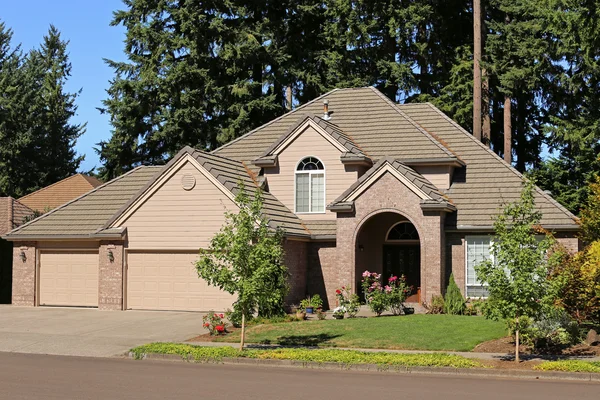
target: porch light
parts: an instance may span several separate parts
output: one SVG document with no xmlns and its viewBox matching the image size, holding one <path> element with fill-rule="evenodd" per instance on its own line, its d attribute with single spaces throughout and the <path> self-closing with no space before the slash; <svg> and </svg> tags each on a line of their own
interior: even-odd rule
<svg viewBox="0 0 600 400">
<path fill-rule="evenodd" d="M 21 260 L 24 264 L 25 261 L 26 263 L 27 257 L 24 251 L 22 250 L 21 249 L 20 255 L 19 255 Z"/>
<path fill-rule="evenodd" d="M 112 263 L 114 262 L 114 255 L 112 250 L 108 250 L 108 255 L 107 253 L 109 261 Z"/>
</svg>

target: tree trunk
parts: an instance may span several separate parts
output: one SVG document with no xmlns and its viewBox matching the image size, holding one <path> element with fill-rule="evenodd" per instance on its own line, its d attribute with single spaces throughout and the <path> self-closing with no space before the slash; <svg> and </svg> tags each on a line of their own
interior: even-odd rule
<svg viewBox="0 0 600 400">
<path fill-rule="evenodd" d="M 245 337 L 245 314 L 246 313 L 242 312 L 242 321 L 241 328 L 240 347 L 240 351 L 242 351 L 244 347 Z"/>
<path fill-rule="evenodd" d="M 491 145 L 491 123 L 490 108 L 489 85 L 489 80 L 486 69 L 482 69 L 482 107 L 483 121 L 482 142 L 486 144 L 489 148 Z"/>
<path fill-rule="evenodd" d="M 292 98 L 293 100 L 292 91 L 292 86 L 290 85 L 289 84 L 286 88 L 286 107 L 288 111 L 291 111 L 292 109 Z"/>
<path fill-rule="evenodd" d="M 506 163 L 511 164 L 512 162 L 512 130 L 511 99 L 509 96 L 505 96 L 504 107 L 504 130 L 503 128 L 504 136 L 504 159 Z"/>
<path fill-rule="evenodd" d="M 480 141 L 482 137 L 482 91 L 481 68 L 480 64 L 482 51 L 481 40 L 481 0 L 473 0 L 473 12 L 474 22 L 473 26 L 474 38 L 474 54 L 473 89 L 473 135 Z"/>
</svg>

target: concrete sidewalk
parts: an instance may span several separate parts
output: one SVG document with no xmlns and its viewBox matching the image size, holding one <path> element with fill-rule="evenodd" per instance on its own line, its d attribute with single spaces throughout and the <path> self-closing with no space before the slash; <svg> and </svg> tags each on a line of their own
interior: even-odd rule
<svg viewBox="0 0 600 400">
<path fill-rule="evenodd" d="M 95 309 L 34 307 L 20 307 L 3 304 L 0 308 L 0 352 L 36 353 L 41 354 L 107 357 L 124 354 L 133 347 L 152 342 L 176 342 L 186 340 L 205 332 L 202 326 L 202 313 L 149 311 L 100 311 Z"/>
</svg>

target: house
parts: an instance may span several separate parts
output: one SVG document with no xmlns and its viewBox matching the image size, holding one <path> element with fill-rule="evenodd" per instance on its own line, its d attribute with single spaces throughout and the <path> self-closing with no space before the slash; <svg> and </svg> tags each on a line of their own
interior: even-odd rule
<svg viewBox="0 0 600 400">
<path fill-rule="evenodd" d="M 26 221 L 26 218 L 32 215 L 33 211 L 18 201 L 11 197 L 0 197 L 0 236 L 22 224 Z M 11 302 L 11 295 L 12 283 L 11 279 L 12 275 L 12 244 L 0 238 L 0 304 L 6 304 Z"/>
<path fill-rule="evenodd" d="M 19 202 L 31 209 L 37 212 L 42 213 L 49 211 L 71 200 L 80 196 L 101 185 L 103 183 L 94 177 L 79 173 L 66 178 L 60 181 L 19 198 Z"/>
<path fill-rule="evenodd" d="M 240 179 L 251 192 L 264 188 L 264 212 L 271 226 L 285 230 L 285 248 L 291 286 L 288 303 L 295 303 L 308 294 L 320 293 L 330 307 L 335 306 L 335 289 L 345 284 L 358 292 L 363 270 L 377 271 L 386 276 L 403 274 L 415 289 L 411 301 L 427 302 L 444 291 L 451 271 L 465 296 L 476 297 L 485 295 L 485 288 L 476 279 L 474 267 L 481 259 L 489 257 L 493 218 L 504 203 L 519 198 L 524 177 L 430 103 L 396 105 L 373 87 L 334 90 L 256 129 L 208 154 L 186 146 L 166 166 L 140 166 L 4 236 L 14 243 L 13 303 L 26 306 L 51 305 L 98 307 L 102 309 L 225 310 L 235 299 L 199 280 L 193 266 L 199 248 L 205 248 L 224 222 L 224 210 L 236 211 L 234 200 Z M 575 251 L 578 247 L 576 218 L 547 194 L 537 188 L 536 204 L 543 214 L 542 225 L 554 231 L 563 244 Z"/>
</svg>

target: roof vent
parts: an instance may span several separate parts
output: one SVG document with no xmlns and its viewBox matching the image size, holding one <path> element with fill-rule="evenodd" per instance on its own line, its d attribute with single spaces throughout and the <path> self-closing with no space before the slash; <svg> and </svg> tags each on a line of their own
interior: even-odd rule
<svg viewBox="0 0 600 400">
<path fill-rule="evenodd" d="M 329 102 L 326 98 L 323 103 L 324 116 L 321 118 L 325 120 L 330 120 L 331 118 L 329 111 Z"/>
<path fill-rule="evenodd" d="M 182 178 L 181 180 L 182 188 L 187 191 L 191 190 L 195 187 L 196 181 L 195 177 L 193 175 L 189 174 L 185 174 Z"/>
</svg>

